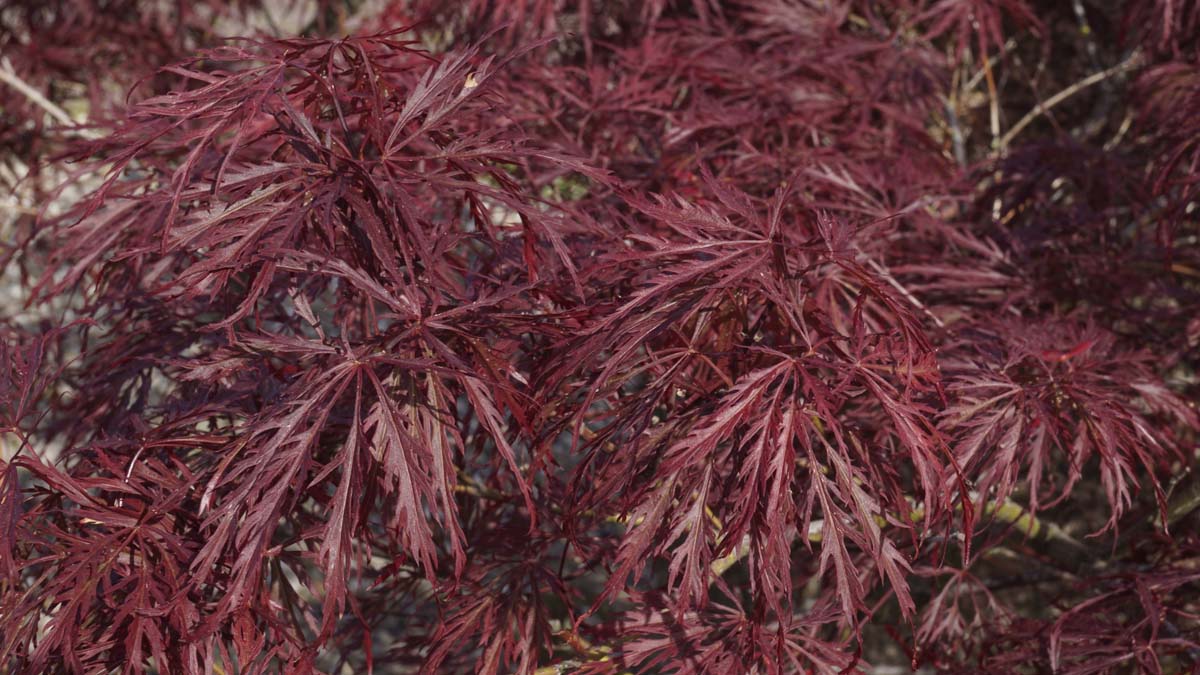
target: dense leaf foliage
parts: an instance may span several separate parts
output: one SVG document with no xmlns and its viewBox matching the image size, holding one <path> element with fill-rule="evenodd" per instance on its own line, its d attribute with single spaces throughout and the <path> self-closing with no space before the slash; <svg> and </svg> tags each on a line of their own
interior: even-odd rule
<svg viewBox="0 0 1200 675">
<path fill-rule="evenodd" d="M 9 672 L 729 673 L 853 673 L 888 664 L 940 672 L 1182 673 L 1200 668 L 1200 494 L 1196 371 L 1200 358 L 1200 4 L 1188 1 L 852 0 L 343 2 L 15 3 L 0 5 L 4 170 L 13 198 L 1 256 L 18 301 L 0 311 L 0 671 Z M 298 36 L 266 21 L 273 11 L 291 12 Z"/>
</svg>

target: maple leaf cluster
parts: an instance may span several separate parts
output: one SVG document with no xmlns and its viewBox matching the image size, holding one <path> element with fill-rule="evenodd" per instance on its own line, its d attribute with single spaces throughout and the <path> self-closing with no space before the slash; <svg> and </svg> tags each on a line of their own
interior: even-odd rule
<svg viewBox="0 0 1200 675">
<path fill-rule="evenodd" d="M 218 29 L 270 10 L 269 2 L 136 2 L 4 2 L 0 145 L 15 201 L 0 257 L 22 300 L 0 311 L 0 671 L 92 673 L 842 673 L 888 663 L 946 673 L 1181 673 L 1200 668 L 1200 478 L 1196 479 L 1200 332 L 1200 3 L 1190 1 L 868 0 L 512 0 L 278 3 L 311 5 L 303 35 L 224 36 Z M 81 125 L 59 106 L 71 100 L 88 111 Z"/>
</svg>

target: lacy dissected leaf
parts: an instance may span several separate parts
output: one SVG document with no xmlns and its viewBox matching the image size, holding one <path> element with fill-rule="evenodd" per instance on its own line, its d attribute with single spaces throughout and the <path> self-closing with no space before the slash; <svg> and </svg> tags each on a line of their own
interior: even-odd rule
<svg viewBox="0 0 1200 675">
<path fill-rule="evenodd" d="M 1175 423 L 1195 427 L 1195 413 L 1155 380 L 1141 355 L 1122 353 L 1105 332 L 1066 321 L 1046 323 L 1030 333 L 1020 322 L 1010 321 L 996 325 L 994 333 L 975 333 L 972 345 L 947 358 L 948 390 L 956 402 L 943 413 L 943 426 L 954 438 L 957 455 L 985 499 L 1006 500 L 1020 484 L 1028 489 L 1030 510 L 1035 511 L 1067 498 L 1090 462 L 1096 460 L 1111 513 L 1105 529 L 1114 527 L 1124 511 L 1131 506 L 1134 491 L 1145 479 L 1158 489 L 1153 477 L 1179 450 L 1163 431 Z"/>
<path fill-rule="evenodd" d="M 4 672 L 307 673 L 836 673 L 895 667 L 953 672 L 1183 673 L 1196 668 L 1196 383 L 1200 262 L 1196 224 L 1196 1 L 864 0 L 633 0 L 168 2 L 13 0 L 0 15 L 0 389 L 0 666 Z"/>
<path fill-rule="evenodd" d="M 606 354 L 579 405 L 579 414 L 595 432 L 576 484 L 605 486 L 581 506 L 597 512 L 621 508 L 630 526 L 605 593 L 619 591 L 651 556 L 670 554 L 668 582 L 681 609 L 705 602 L 713 560 L 732 552 L 749 537 L 757 592 L 780 612 L 791 594 L 790 551 L 816 520 L 823 520 L 819 572 L 830 570 L 847 617 L 861 609 L 866 590 L 855 571 L 854 550 L 870 554 L 907 613 L 914 608 L 903 583 L 909 564 L 878 523 L 908 524 L 909 503 L 896 499 L 898 475 L 880 469 L 876 453 L 895 454 L 912 462 L 915 487 L 924 497 L 932 519 L 945 512 L 948 476 L 939 433 L 928 424 L 920 397 L 937 383 L 937 375 L 921 328 L 884 281 L 862 263 L 849 228 L 822 218 L 812 225 L 784 221 L 785 191 L 770 204 L 767 218 L 759 217 L 750 199 L 712 183 L 723 204 L 712 209 L 662 200 L 639 207 L 680 241 L 645 235 L 634 238 L 643 244 L 624 255 L 624 268 L 634 272 L 639 257 L 647 266 L 630 295 L 577 341 L 580 352 Z M 860 438 L 851 425 L 867 414 L 889 431 L 874 439 Z M 647 374 L 658 383 L 631 391 L 631 384 Z"/>
</svg>

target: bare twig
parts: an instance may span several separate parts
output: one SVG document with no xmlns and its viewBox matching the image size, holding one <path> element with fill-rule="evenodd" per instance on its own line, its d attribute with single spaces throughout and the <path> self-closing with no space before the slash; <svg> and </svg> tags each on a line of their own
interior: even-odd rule
<svg viewBox="0 0 1200 675">
<path fill-rule="evenodd" d="M 943 103 L 946 114 L 946 122 L 950 133 L 955 161 L 963 168 L 967 165 L 967 156 L 965 144 L 965 138 L 955 109 L 956 103 L 951 99 L 944 99 Z"/>
<path fill-rule="evenodd" d="M 1131 127 L 1133 119 L 1133 112 L 1127 112 L 1113 137 L 1104 144 L 1103 149 L 1106 152 L 1110 151 L 1123 140 L 1124 137 Z"/>
<path fill-rule="evenodd" d="M 994 77 L 988 56 L 985 52 L 982 56 L 984 65 L 983 71 L 986 77 L 989 106 L 989 121 L 993 150 L 1000 147 L 1000 135 L 999 96 Z M 1001 198 L 997 196 L 993 201 L 992 210 L 993 220 L 999 221 L 1002 205 Z M 999 170 L 992 175 L 997 183 L 1001 180 L 1001 175 Z"/>
<path fill-rule="evenodd" d="M 990 66 L 990 60 L 987 60 L 987 67 L 982 67 L 968 80 L 963 88 L 963 91 L 970 91 L 974 89 L 986 75 Z M 1015 39 L 1009 38 L 995 56 L 995 60 L 998 62 L 1014 49 L 1016 45 Z"/>
<path fill-rule="evenodd" d="M 1166 514 L 1167 518 L 1166 527 L 1174 526 L 1184 518 L 1200 508 L 1200 479 L 1193 477 L 1179 491 L 1172 495 L 1168 503 Z"/>
<path fill-rule="evenodd" d="M 7 57 L 2 57 L 0 61 L 0 80 L 12 87 L 50 114 L 55 120 L 64 125 L 75 125 L 75 121 L 60 107 L 48 99 L 18 76 Z"/>
<path fill-rule="evenodd" d="M 998 143 L 997 139 L 1000 135 L 1000 127 L 999 96 L 990 60 L 987 54 L 982 54 L 984 66 L 983 71 L 985 75 L 987 85 L 989 101 L 989 124 L 994 144 Z"/>
<path fill-rule="evenodd" d="M 1090 87 L 1107 80 L 1112 77 L 1136 68 L 1141 64 L 1142 59 L 1139 52 L 1134 52 L 1131 56 L 1115 66 L 1093 74 L 1065 88 L 1037 105 L 1002 136 L 997 143 L 996 150 L 1002 154 L 1021 131 L 1039 117 L 1054 107 L 1078 93 Z"/>
<path fill-rule="evenodd" d="M 58 105 L 48 99 L 40 92 L 27 83 L 18 75 L 7 57 L 0 57 L 0 81 L 15 89 L 35 104 L 44 110 L 59 123 L 71 129 L 67 130 L 87 138 L 94 138 L 98 136 L 93 130 L 77 128 L 79 123 Z"/>
</svg>

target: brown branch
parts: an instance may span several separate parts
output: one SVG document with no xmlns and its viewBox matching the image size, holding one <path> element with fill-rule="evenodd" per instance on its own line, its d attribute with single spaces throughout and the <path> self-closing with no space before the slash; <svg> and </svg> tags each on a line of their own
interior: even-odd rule
<svg viewBox="0 0 1200 675">
<path fill-rule="evenodd" d="M 1117 75 L 1133 69 L 1141 65 L 1142 59 L 1140 52 L 1136 52 L 1120 63 L 1107 69 L 1093 74 L 1065 88 L 1037 105 L 1002 136 L 997 143 L 996 150 L 1002 154 L 1020 132 L 1040 116 L 1076 94 L 1090 87 L 1105 81 Z"/>
<path fill-rule="evenodd" d="M 93 130 L 78 128 L 78 123 L 63 109 L 19 77 L 7 57 L 1 57 L 0 62 L 0 81 L 16 90 L 45 111 L 58 122 L 66 127 L 70 127 L 67 131 L 78 134 L 86 138 L 95 138 L 99 135 Z"/>
</svg>

